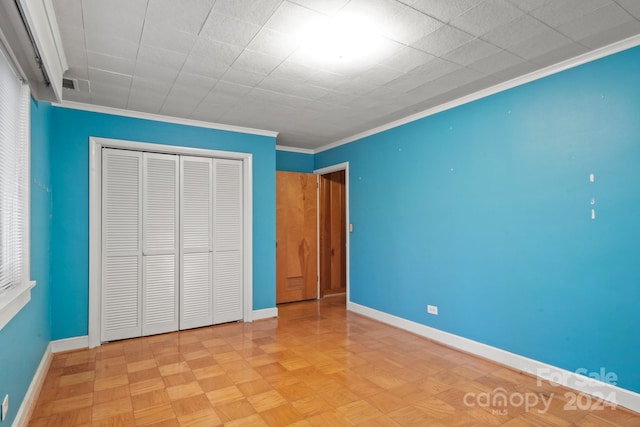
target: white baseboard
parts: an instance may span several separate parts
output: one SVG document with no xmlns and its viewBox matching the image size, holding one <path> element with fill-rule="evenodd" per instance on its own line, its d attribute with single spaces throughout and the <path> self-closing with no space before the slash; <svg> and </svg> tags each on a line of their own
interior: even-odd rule
<svg viewBox="0 0 640 427">
<path fill-rule="evenodd" d="M 51 342 L 52 353 L 57 353 L 61 352 L 87 348 L 89 347 L 89 336 L 78 336 L 80 337 L 75 337 L 57 340 Z"/>
<path fill-rule="evenodd" d="M 258 320 L 270 318 L 278 317 L 278 311 L 277 307 L 273 307 L 273 308 L 262 309 L 256 310 L 253 311 L 253 321 Z"/>
<path fill-rule="evenodd" d="M 617 405 L 627 408 L 636 412 L 640 412 L 640 394 L 605 382 L 600 381 L 560 368 L 472 340 L 424 325 L 352 302 L 347 302 L 347 309 L 354 312 L 427 338 L 457 349 L 494 361 L 512 368 L 552 382 L 599 399 L 603 399 Z"/>
<path fill-rule="evenodd" d="M 47 375 L 52 358 L 52 345 L 50 342 L 45 350 L 39 365 L 19 408 L 13 423 L 11 427 L 20 427 L 25 426 L 29 420 L 30 414 L 35 405 L 38 395 Z"/>
</svg>

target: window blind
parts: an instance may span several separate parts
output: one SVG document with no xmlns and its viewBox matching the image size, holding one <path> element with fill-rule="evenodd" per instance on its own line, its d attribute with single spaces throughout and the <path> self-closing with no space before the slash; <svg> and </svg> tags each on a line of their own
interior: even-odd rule
<svg viewBox="0 0 640 427">
<path fill-rule="evenodd" d="M 26 268 L 28 215 L 29 157 L 29 110 L 29 90 L 27 85 L 22 83 L 14 73 L 7 59 L 0 49 L 0 295 L 5 291 L 27 281 L 28 275 Z"/>
</svg>

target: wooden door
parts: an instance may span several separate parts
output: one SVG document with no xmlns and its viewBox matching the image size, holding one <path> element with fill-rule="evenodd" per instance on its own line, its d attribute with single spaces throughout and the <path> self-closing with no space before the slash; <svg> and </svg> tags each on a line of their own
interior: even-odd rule
<svg viewBox="0 0 640 427">
<path fill-rule="evenodd" d="M 293 172 L 285 172 L 277 171 L 276 176 L 276 274 L 277 283 L 276 290 L 276 303 L 283 303 L 317 298 L 317 175 Z"/>
<path fill-rule="evenodd" d="M 320 176 L 320 288 L 321 296 L 344 293 L 346 292 L 346 205 L 345 182 L 345 171 L 341 170 Z"/>
</svg>

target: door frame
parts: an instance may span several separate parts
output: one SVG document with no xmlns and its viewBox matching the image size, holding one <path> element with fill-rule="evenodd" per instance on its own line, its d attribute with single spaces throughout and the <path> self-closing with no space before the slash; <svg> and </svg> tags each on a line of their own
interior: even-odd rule
<svg viewBox="0 0 640 427">
<path fill-rule="evenodd" d="M 350 224 L 349 193 L 350 195 L 349 182 L 349 161 L 314 170 L 313 173 L 318 175 L 320 180 L 321 175 L 339 171 L 345 171 L 345 221 L 346 245 L 345 250 L 346 299 L 347 303 L 351 302 L 350 297 L 350 231 L 349 233 Z M 317 214 L 318 222 L 317 231 L 318 257 L 317 261 L 318 267 L 318 282 L 317 286 L 318 298 L 320 298 L 320 276 L 321 272 L 320 265 L 320 214 L 321 204 L 319 198 L 320 193 L 318 184 L 318 201 Z"/>
<path fill-rule="evenodd" d="M 252 180 L 253 170 L 251 153 L 233 152 L 141 142 L 93 137 L 89 137 L 89 277 L 89 310 L 88 339 L 90 348 L 96 347 L 101 344 L 101 300 L 102 276 L 102 148 L 117 148 L 137 151 L 241 160 L 243 165 L 243 321 L 250 323 L 253 319 L 253 207 Z"/>
</svg>

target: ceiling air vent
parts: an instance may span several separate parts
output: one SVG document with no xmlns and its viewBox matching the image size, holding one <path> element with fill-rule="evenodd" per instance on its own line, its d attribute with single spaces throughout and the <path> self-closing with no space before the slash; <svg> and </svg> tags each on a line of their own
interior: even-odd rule
<svg viewBox="0 0 640 427">
<path fill-rule="evenodd" d="M 77 90 L 77 83 L 75 79 L 65 78 L 63 78 L 62 81 L 62 87 L 66 89 L 75 90 Z"/>
</svg>

